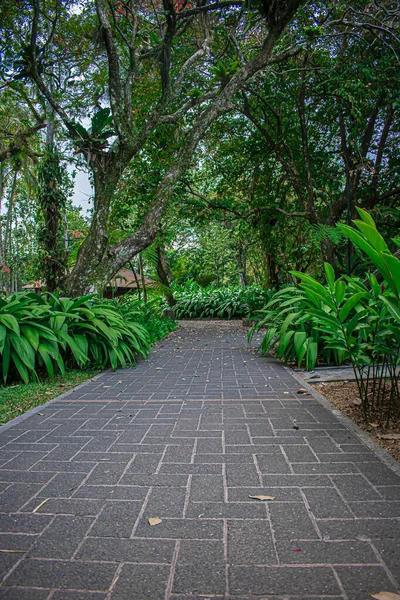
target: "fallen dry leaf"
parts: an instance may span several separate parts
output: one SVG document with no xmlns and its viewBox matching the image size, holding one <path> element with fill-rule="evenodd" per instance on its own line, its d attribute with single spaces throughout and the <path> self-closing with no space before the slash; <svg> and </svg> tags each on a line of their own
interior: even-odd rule
<svg viewBox="0 0 400 600">
<path fill-rule="evenodd" d="M 0 549 L 0 552 L 5 553 L 24 553 L 27 551 L 25 550 L 6 549 Z"/>
<path fill-rule="evenodd" d="M 40 508 L 50 500 L 50 498 L 48 498 L 46 499 L 37 506 L 32 512 L 32 513 L 36 513 Z"/>
<path fill-rule="evenodd" d="M 271 496 L 257 495 L 250 495 L 248 496 L 250 499 L 254 499 L 262 501 L 268 501 L 273 500 L 276 498 Z"/>
<path fill-rule="evenodd" d="M 308 393 L 308 390 L 304 389 L 306 388 L 301 388 L 296 392 L 299 394 L 303 394 Z"/>
<path fill-rule="evenodd" d="M 390 592 L 379 592 L 379 593 L 369 595 L 373 598 L 377 600 L 400 600 L 400 595 L 396 593 Z"/>
<path fill-rule="evenodd" d="M 380 439 L 393 440 L 400 440 L 400 433 L 390 433 L 388 434 L 382 434 L 378 436 Z"/>
<path fill-rule="evenodd" d="M 369 423 L 369 426 L 374 428 L 378 428 L 379 426 L 379 424 L 377 423 Z"/>
<path fill-rule="evenodd" d="M 163 521 L 159 518 L 157 517 L 153 517 L 148 519 L 148 522 L 150 526 L 154 526 L 159 524 Z"/>
<path fill-rule="evenodd" d="M 361 406 L 362 405 L 362 401 L 359 399 L 354 399 L 353 402 L 353 404 L 357 406 Z"/>
<path fill-rule="evenodd" d="M 113 580 L 110 586 L 109 591 L 110 593 L 113 590 L 120 577 L 120 575 L 116 575 Z"/>
</svg>

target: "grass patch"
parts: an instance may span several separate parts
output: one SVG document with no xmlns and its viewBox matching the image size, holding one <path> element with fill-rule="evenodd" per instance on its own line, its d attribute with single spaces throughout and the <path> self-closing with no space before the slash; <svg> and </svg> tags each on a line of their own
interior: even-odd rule
<svg viewBox="0 0 400 600">
<path fill-rule="evenodd" d="M 65 377 L 60 376 L 52 380 L 47 380 L 40 382 L 23 383 L 5 386 L 0 386 L 0 424 L 3 424 L 21 414 L 54 398 L 71 389 L 102 371 L 101 369 L 90 369 L 86 370 L 73 370 L 67 371 Z"/>
</svg>

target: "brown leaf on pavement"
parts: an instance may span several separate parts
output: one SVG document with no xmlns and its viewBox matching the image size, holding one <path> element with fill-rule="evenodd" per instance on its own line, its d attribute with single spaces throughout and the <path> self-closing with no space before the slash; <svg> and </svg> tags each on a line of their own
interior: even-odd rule
<svg viewBox="0 0 400 600">
<path fill-rule="evenodd" d="M 153 517 L 148 519 L 148 522 L 150 526 L 154 526 L 159 524 L 163 521 L 159 518 L 157 517 Z"/>
<path fill-rule="evenodd" d="M 400 600 L 400 595 L 396 593 L 383 591 L 376 594 L 370 594 L 370 596 L 376 600 Z"/>
<path fill-rule="evenodd" d="M 251 499 L 254 499 L 262 501 L 270 501 L 275 499 L 275 497 L 262 495 L 251 495 L 247 496 Z"/>
<path fill-rule="evenodd" d="M 50 500 L 50 498 L 48 498 L 46 499 L 39 504 L 32 512 L 32 513 L 36 513 L 40 508 Z"/>
</svg>

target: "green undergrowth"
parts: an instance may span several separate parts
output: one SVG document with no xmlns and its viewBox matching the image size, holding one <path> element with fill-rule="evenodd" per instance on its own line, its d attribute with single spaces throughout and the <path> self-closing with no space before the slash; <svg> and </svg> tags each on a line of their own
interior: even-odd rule
<svg viewBox="0 0 400 600">
<path fill-rule="evenodd" d="M 0 386 L 0 424 L 3 424 L 27 411 L 48 401 L 84 382 L 100 372 L 102 372 L 98 369 L 90 369 L 86 370 L 70 370 L 66 371 L 65 376 L 59 376 L 52 380 L 47 380 L 25 384 L 21 382 L 14 385 L 4 386 Z"/>
</svg>

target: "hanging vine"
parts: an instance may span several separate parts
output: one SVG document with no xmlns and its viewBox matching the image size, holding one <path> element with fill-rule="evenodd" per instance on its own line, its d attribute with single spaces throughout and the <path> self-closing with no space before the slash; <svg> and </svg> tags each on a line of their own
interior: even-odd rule
<svg viewBox="0 0 400 600">
<path fill-rule="evenodd" d="M 39 243 L 42 255 L 42 275 L 48 291 L 52 292 L 56 290 L 65 274 L 67 261 L 64 239 L 64 232 L 63 215 L 66 204 L 66 195 L 63 189 L 63 172 L 60 163 L 60 157 L 57 151 L 48 150 L 45 154 L 38 173 L 39 189 L 38 197 L 43 225 L 39 231 Z"/>
</svg>

